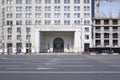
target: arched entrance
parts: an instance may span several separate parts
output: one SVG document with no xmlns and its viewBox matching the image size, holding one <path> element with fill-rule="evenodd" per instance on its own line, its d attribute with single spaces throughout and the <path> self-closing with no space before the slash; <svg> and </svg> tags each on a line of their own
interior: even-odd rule
<svg viewBox="0 0 120 80">
<path fill-rule="evenodd" d="M 56 38 L 53 42 L 53 52 L 64 52 L 64 42 L 62 38 Z"/>
</svg>

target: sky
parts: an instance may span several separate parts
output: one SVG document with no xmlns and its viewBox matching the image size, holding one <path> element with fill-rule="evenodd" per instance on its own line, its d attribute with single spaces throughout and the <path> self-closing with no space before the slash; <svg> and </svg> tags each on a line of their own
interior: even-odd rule
<svg viewBox="0 0 120 80">
<path fill-rule="evenodd" d="M 106 17 L 110 17 L 108 16 L 112 15 L 112 17 L 118 17 L 120 12 L 120 2 L 104 2 L 106 1 L 100 3 L 100 13 L 104 14 Z"/>
</svg>

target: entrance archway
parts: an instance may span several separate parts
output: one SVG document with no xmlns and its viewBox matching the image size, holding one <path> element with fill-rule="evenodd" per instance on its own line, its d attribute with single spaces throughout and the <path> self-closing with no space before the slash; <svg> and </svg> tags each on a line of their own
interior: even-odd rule
<svg viewBox="0 0 120 80">
<path fill-rule="evenodd" d="M 56 38 L 53 42 L 53 52 L 64 52 L 64 42 L 62 38 Z"/>
</svg>

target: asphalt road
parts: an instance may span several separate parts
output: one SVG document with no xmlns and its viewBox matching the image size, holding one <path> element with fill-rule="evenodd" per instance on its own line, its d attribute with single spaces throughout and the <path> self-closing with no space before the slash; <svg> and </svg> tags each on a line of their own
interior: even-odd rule
<svg viewBox="0 0 120 80">
<path fill-rule="evenodd" d="M 118 54 L 117 56 L 113 55 L 98 55 L 94 56 L 86 55 L 1 55 L 0 58 L 0 80 L 119 80 L 120 78 L 120 57 Z"/>
</svg>

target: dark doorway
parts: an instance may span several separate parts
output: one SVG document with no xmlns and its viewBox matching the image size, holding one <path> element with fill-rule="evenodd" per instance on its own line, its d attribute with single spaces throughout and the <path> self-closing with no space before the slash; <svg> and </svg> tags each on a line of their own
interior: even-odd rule
<svg viewBox="0 0 120 80">
<path fill-rule="evenodd" d="M 12 43 L 7 43 L 7 52 L 8 54 L 12 53 Z"/>
<path fill-rule="evenodd" d="M 56 53 L 60 52 L 64 52 L 64 42 L 62 38 L 56 38 L 53 43 L 53 52 L 58 52 Z"/>
<path fill-rule="evenodd" d="M 22 48 L 22 43 L 17 43 L 16 46 L 16 53 L 21 53 L 22 51 L 21 52 Z"/>
<path fill-rule="evenodd" d="M 89 52 L 89 45 L 90 47 L 89 43 L 85 43 L 84 46 L 84 50 L 85 52 Z"/>
<path fill-rule="evenodd" d="M 31 53 L 32 48 L 31 50 L 31 48 L 32 44 L 30 43 L 26 43 L 26 53 L 32 54 Z"/>
</svg>

